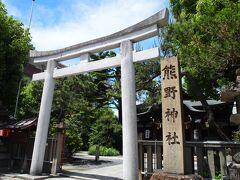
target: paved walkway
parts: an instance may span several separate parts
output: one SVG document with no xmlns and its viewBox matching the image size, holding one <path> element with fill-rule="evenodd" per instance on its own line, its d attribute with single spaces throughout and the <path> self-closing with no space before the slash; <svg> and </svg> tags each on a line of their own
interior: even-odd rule
<svg viewBox="0 0 240 180">
<path fill-rule="evenodd" d="M 65 164 L 63 167 L 63 176 L 66 176 L 79 179 L 83 179 L 102 180 L 115 180 L 122 179 L 123 168 L 122 163 L 122 156 L 110 157 L 109 155 L 108 157 L 100 156 L 99 161 L 97 164 L 95 161 L 95 156 L 91 156 L 86 153 L 88 152 L 79 152 L 81 153 L 77 153 L 73 156 L 76 161 L 74 161 L 70 163 Z"/>
<path fill-rule="evenodd" d="M 63 176 L 65 176 L 73 178 L 81 179 L 102 180 L 118 180 L 122 179 L 122 164 L 118 165 L 110 166 L 100 168 L 85 170 L 80 171 L 78 170 L 73 170 L 66 172 L 63 173 Z"/>
<path fill-rule="evenodd" d="M 76 153 L 73 157 L 73 161 L 64 164 L 63 167 L 63 173 L 59 176 L 45 176 L 33 177 L 27 174 L 18 174 L 14 173 L 10 174 L 4 174 L 0 175 L 0 180 L 10 180 L 31 179 L 48 179 L 55 180 L 59 179 L 64 180 L 76 179 L 87 180 L 118 180 L 122 179 L 122 172 L 123 168 L 122 163 L 122 158 L 121 156 L 113 157 L 106 157 L 100 156 L 99 160 L 96 164 L 95 160 L 95 156 L 90 156 L 85 152 L 79 152 L 81 153 Z"/>
</svg>

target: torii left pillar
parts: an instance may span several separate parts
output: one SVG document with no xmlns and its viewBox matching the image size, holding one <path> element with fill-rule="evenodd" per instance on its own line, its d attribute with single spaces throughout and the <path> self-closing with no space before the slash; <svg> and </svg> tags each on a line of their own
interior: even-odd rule
<svg viewBox="0 0 240 180">
<path fill-rule="evenodd" d="M 44 157 L 45 153 L 45 149 L 48 133 L 49 124 L 51 111 L 53 96 L 55 83 L 53 77 L 54 68 L 56 67 L 56 62 L 52 60 L 47 62 L 47 68 L 45 74 L 45 78 L 40 108 L 38 120 L 37 129 L 35 139 L 33 152 L 31 165 L 30 172 L 31 175 L 40 175 L 42 172 Z"/>
</svg>

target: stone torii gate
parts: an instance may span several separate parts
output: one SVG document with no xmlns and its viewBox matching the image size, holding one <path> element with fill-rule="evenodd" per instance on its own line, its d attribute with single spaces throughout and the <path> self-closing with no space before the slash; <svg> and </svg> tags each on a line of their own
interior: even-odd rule
<svg viewBox="0 0 240 180">
<path fill-rule="evenodd" d="M 50 51 L 30 51 L 30 56 L 33 60 L 34 64 L 39 65 L 46 65 L 46 69 L 44 72 L 33 75 L 33 81 L 44 80 L 44 85 L 42 95 L 35 140 L 30 171 L 30 175 L 38 175 L 42 173 L 45 149 L 48 132 L 54 89 L 54 80 L 62 77 L 111 68 L 121 66 L 121 82 L 122 104 L 123 157 L 123 180 L 138 180 L 138 155 L 136 109 L 135 70 L 134 69 L 133 63 L 158 58 L 160 54 L 159 52 L 159 48 L 154 48 L 138 52 L 133 52 L 133 43 L 158 35 L 159 31 L 159 28 L 165 26 L 168 22 L 168 9 L 163 9 L 154 15 L 134 25 L 116 33 L 103 37 L 75 45 L 61 49 Z M 120 47 L 121 54 L 114 57 L 106 59 L 90 62 L 90 53 L 96 53 L 118 47 Z M 80 64 L 60 69 L 56 69 L 56 62 L 58 62 L 79 57 L 80 57 Z"/>
</svg>

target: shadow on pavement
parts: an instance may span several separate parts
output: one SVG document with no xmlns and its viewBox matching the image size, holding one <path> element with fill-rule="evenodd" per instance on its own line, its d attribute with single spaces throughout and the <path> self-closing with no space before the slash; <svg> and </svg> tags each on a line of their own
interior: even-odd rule
<svg viewBox="0 0 240 180">
<path fill-rule="evenodd" d="M 89 159 L 77 158 L 72 158 L 71 161 L 68 162 L 76 165 L 87 165 L 85 164 L 94 165 L 99 165 L 104 164 L 111 163 L 111 161 L 105 160 L 99 160 L 97 161 Z"/>
<path fill-rule="evenodd" d="M 100 168 L 110 166 L 121 164 L 123 162 L 120 160 L 101 160 L 95 161 L 94 159 L 80 158 L 71 158 L 71 159 L 65 162 L 64 165 L 63 169 L 64 169 L 68 170 L 69 168 L 71 169 L 75 167 L 80 167 L 86 169 Z"/>
<path fill-rule="evenodd" d="M 105 176 L 101 175 L 97 175 L 84 173 L 73 172 L 69 172 L 65 171 L 65 173 L 60 176 L 65 177 L 72 177 L 76 179 L 89 178 L 91 178 L 101 180 L 122 180 L 122 179 L 114 177 Z"/>
</svg>

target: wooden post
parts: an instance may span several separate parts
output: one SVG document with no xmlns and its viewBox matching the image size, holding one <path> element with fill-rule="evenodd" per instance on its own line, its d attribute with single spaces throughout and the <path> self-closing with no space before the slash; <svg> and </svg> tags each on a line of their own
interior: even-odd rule
<svg viewBox="0 0 240 180">
<path fill-rule="evenodd" d="M 23 162 L 21 169 L 21 173 L 23 173 L 27 171 L 27 163 L 28 155 L 29 147 L 30 149 L 29 143 L 27 143 L 25 149 L 24 159 Z"/>
<path fill-rule="evenodd" d="M 196 147 L 197 161 L 197 171 L 199 175 L 203 175 L 204 169 L 204 151 L 203 147 Z"/>
<path fill-rule="evenodd" d="M 181 87 L 179 71 L 179 65 L 178 61 L 176 57 L 168 58 L 161 61 L 161 70 L 162 92 L 162 106 L 163 140 L 163 163 L 164 161 L 163 170 L 167 173 L 184 174 L 184 134 L 183 127 L 182 108 Z"/>
<path fill-rule="evenodd" d="M 227 175 L 227 169 L 226 160 L 226 156 L 225 149 L 223 148 L 219 150 L 220 165 L 221 173 L 222 177 L 226 177 Z"/>
<path fill-rule="evenodd" d="M 100 153 L 100 146 L 98 144 L 96 147 L 95 157 L 95 161 L 98 162 Z"/>
<path fill-rule="evenodd" d="M 162 150 L 161 146 L 157 146 L 157 150 L 156 154 L 157 160 L 157 169 L 162 169 Z"/>
<path fill-rule="evenodd" d="M 152 155 L 152 146 L 147 146 L 147 173 L 152 173 L 153 172 L 153 168 L 152 163 L 153 163 L 152 158 L 153 160 Z"/>
<path fill-rule="evenodd" d="M 51 173 L 54 174 L 59 173 L 61 170 L 61 163 L 60 165 L 61 161 L 62 149 L 63 145 L 62 147 L 64 136 L 64 123 L 62 122 L 60 122 L 57 127 L 57 141 L 56 152 L 54 154 L 52 166 Z"/>
<path fill-rule="evenodd" d="M 143 157 L 143 146 L 140 142 L 138 150 L 139 154 L 139 175 L 138 179 L 141 180 L 142 180 L 142 172 L 144 171 L 143 168 L 143 162 L 144 164 Z"/>
<path fill-rule="evenodd" d="M 186 147 L 185 148 L 185 173 L 188 174 L 193 174 L 194 166 L 193 154 L 193 150 L 192 147 L 188 146 Z"/>
<path fill-rule="evenodd" d="M 207 154 L 208 152 L 208 164 L 211 176 L 213 179 L 215 176 L 215 167 L 214 154 L 214 150 L 212 149 L 208 149 Z"/>
<path fill-rule="evenodd" d="M 138 172 L 138 179 L 141 180 L 143 179 L 142 174 L 142 173 L 144 170 L 144 159 L 143 155 L 144 157 L 143 149 L 143 145 L 142 143 L 138 143 L 138 158 L 139 156 L 138 162 L 139 160 L 138 165 L 138 169 L 139 167 Z M 142 140 L 143 139 L 142 136 L 143 138 L 142 132 L 139 132 L 138 135 L 138 140 Z"/>
</svg>

